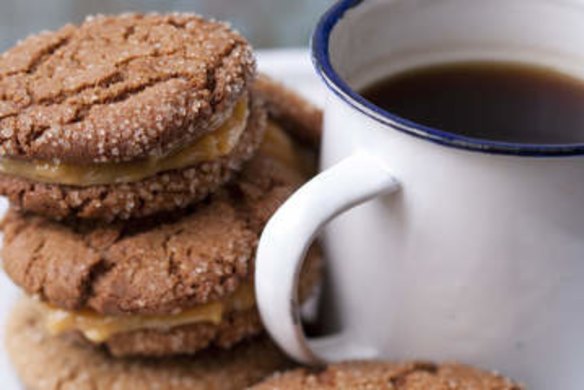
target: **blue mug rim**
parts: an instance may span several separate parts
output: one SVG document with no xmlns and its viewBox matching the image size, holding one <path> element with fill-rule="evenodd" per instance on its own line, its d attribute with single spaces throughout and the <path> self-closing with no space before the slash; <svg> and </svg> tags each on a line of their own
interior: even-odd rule
<svg viewBox="0 0 584 390">
<path fill-rule="evenodd" d="M 318 74 L 334 94 L 354 108 L 373 119 L 392 128 L 410 135 L 446 146 L 477 152 L 518 156 L 545 157 L 552 157 L 584 155 L 584 143 L 556 144 L 537 144 L 496 141 L 464 136 L 420 124 L 394 114 L 377 106 L 366 99 L 350 87 L 336 71 L 330 59 L 329 50 L 330 36 L 335 26 L 344 16 L 346 12 L 362 3 L 365 0 L 339 0 L 324 13 L 317 25 L 311 40 L 311 55 L 313 64 Z"/>
</svg>

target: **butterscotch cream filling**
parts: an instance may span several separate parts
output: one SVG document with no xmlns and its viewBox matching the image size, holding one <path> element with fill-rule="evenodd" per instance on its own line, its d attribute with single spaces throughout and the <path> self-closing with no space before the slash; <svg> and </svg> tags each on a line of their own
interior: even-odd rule
<svg viewBox="0 0 584 390">
<path fill-rule="evenodd" d="M 233 294 L 221 301 L 212 302 L 189 309 L 176 314 L 162 315 L 105 316 L 88 310 L 78 311 L 67 311 L 44 304 L 47 331 L 52 335 L 56 335 L 72 331 L 79 331 L 89 340 L 95 343 L 103 343 L 116 334 L 148 329 L 161 330 L 167 330 L 178 326 L 202 323 L 219 324 L 226 313 L 236 311 L 245 311 L 251 309 L 256 305 L 252 283 L 248 283 L 239 287 Z"/>
<path fill-rule="evenodd" d="M 77 165 L 37 161 L 33 162 L 6 158 L 0 159 L 0 172 L 10 175 L 25 178 L 33 181 L 66 185 L 85 186 L 132 182 L 138 181 L 161 172 L 188 167 L 201 162 L 214 160 L 228 154 L 234 149 L 246 127 L 249 114 L 248 100 L 245 96 L 237 103 L 228 119 L 215 130 L 199 139 L 195 143 L 163 157 L 153 157 L 137 162 L 115 163 L 99 163 L 87 165 Z"/>
</svg>

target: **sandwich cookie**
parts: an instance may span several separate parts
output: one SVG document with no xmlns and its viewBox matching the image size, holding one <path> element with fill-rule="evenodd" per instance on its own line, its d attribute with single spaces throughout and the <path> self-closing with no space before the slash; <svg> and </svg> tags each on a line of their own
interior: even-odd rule
<svg viewBox="0 0 584 390">
<path fill-rule="evenodd" d="M 227 348 L 262 331 L 253 293 L 253 260 L 260 233 L 269 218 L 288 196 L 307 179 L 301 170 L 305 165 L 293 142 L 277 124 L 270 123 L 266 137 L 257 155 L 249 161 L 236 179 L 203 202 L 185 211 L 104 225 L 96 225 L 88 221 L 52 221 L 38 216 L 9 211 L 3 223 L 4 243 L 2 254 L 6 273 L 29 294 L 43 302 L 47 331 L 53 334 L 74 333 L 93 344 L 102 345 L 115 356 L 141 355 L 156 356 L 194 353 L 211 345 Z M 310 252 L 302 283 L 302 295 L 306 297 L 317 282 L 319 274 L 319 254 L 315 248 Z"/>
<path fill-rule="evenodd" d="M 147 15 L 128 14 L 120 16 L 102 16 L 90 18 L 78 26 L 68 25 L 57 31 L 44 33 L 26 39 L 0 56 L 0 194 L 6 195 L 17 209 L 59 219 L 70 217 L 109 220 L 141 217 L 185 207 L 204 198 L 227 182 L 254 153 L 261 141 L 266 124 L 266 112 L 259 100 L 249 89 L 255 75 L 255 64 L 251 47 L 241 36 L 226 25 L 189 14 Z"/>
<path fill-rule="evenodd" d="M 6 334 L 7 349 L 13 365 L 25 387 L 30 390 L 111 390 L 159 389 L 176 390 L 241 390 L 257 382 L 277 370 L 286 369 L 292 365 L 266 338 L 260 338 L 243 343 L 230 350 L 214 350 L 205 351 L 195 357 L 173 357 L 157 359 L 114 359 L 104 351 L 59 337 L 52 337 L 46 333 L 43 320 L 43 309 L 37 303 L 27 299 L 20 302 L 10 317 Z"/>
<path fill-rule="evenodd" d="M 334 364 L 322 370 L 318 371 L 302 368 L 274 375 L 258 385 L 250 388 L 254 390 L 318 390 L 347 389 L 410 390 L 522 390 L 521 386 L 497 374 L 483 371 L 464 365 L 453 363 L 448 364 L 369 362 L 364 361 Z"/>
</svg>

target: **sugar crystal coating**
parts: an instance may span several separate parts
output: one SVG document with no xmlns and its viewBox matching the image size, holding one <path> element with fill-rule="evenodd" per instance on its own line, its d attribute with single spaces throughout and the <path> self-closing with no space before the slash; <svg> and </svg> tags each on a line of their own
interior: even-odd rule
<svg viewBox="0 0 584 390">
<path fill-rule="evenodd" d="M 279 389 L 296 390 L 319 390 L 350 389 L 363 390 L 367 389 L 388 390 L 522 390 L 521 386 L 514 382 L 495 373 L 484 371 L 458 363 L 450 363 L 438 364 L 427 362 L 405 362 L 397 363 L 378 361 L 357 361 L 333 364 L 321 370 L 313 370 L 302 368 L 274 375 L 260 384 L 250 389 L 257 390 L 275 390 Z"/>
<path fill-rule="evenodd" d="M 42 33 L 26 39 L 0 56 L 0 156 L 30 159 L 82 163 L 130 161 L 165 154 L 179 146 L 193 141 L 215 127 L 247 87 L 255 72 L 255 64 L 251 48 L 245 39 L 222 23 L 212 22 L 192 14 L 148 15 L 127 14 L 119 16 L 98 16 L 89 18 L 80 26 L 68 25 L 55 32 Z"/>
</svg>

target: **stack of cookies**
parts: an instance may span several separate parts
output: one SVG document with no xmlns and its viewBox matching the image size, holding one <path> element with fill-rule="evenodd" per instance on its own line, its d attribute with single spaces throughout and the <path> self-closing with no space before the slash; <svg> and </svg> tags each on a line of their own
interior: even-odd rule
<svg viewBox="0 0 584 390">
<path fill-rule="evenodd" d="M 80 26 L 68 25 L 58 31 L 30 37 L 0 57 L 0 194 L 8 196 L 11 206 L 3 222 L 4 240 L 2 255 L 5 271 L 30 297 L 17 308 L 8 331 L 8 347 L 15 365 L 28 389 L 101 388 L 229 389 L 245 387 L 289 363 L 265 338 L 251 338 L 263 333 L 253 293 L 253 260 L 258 237 L 271 214 L 311 175 L 312 160 L 304 145 L 318 139 L 320 112 L 263 77 L 257 81 L 252 50 L 245 40 L 226 25 L 191 15 L 131 15 L 89 18 Z M 318 253 L 312 250 L 301 284 L 301 295 L 307 296 L 318 279 Z"/>
</svg>

